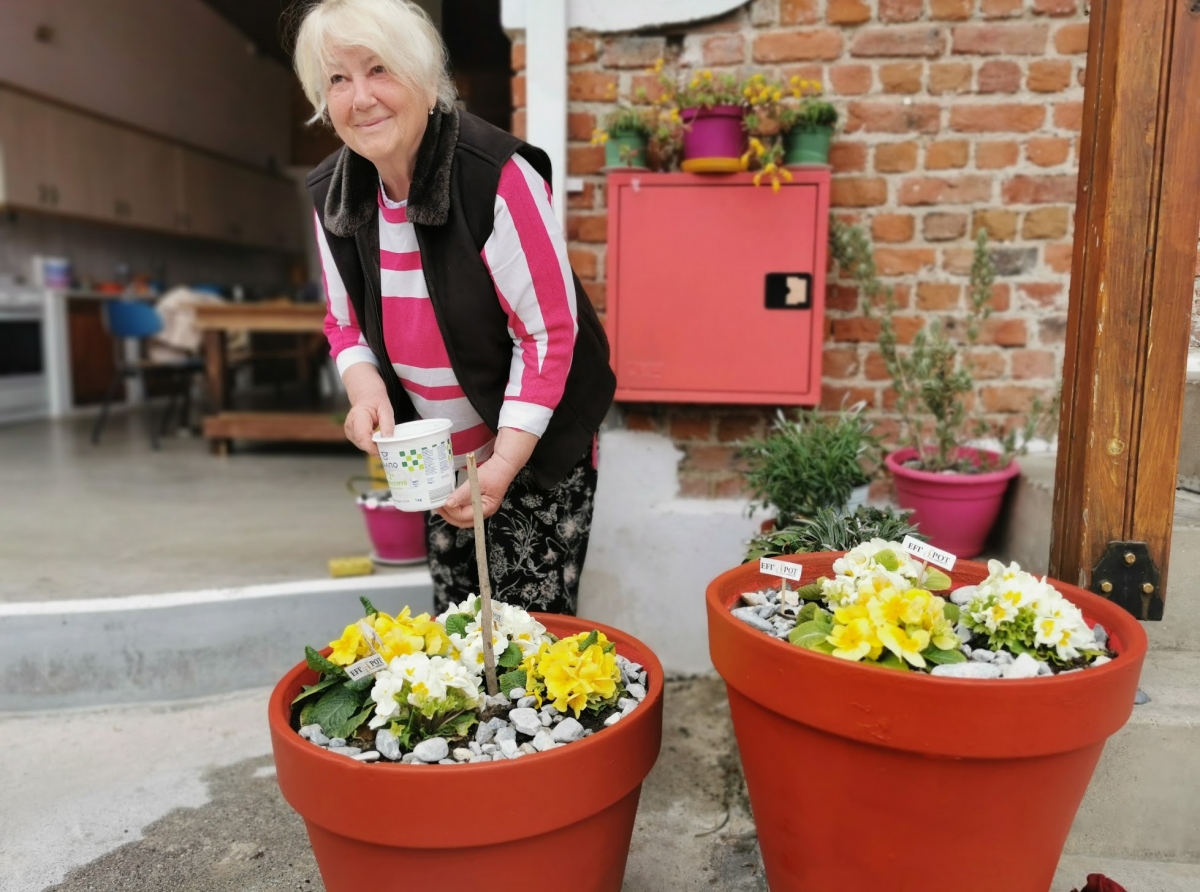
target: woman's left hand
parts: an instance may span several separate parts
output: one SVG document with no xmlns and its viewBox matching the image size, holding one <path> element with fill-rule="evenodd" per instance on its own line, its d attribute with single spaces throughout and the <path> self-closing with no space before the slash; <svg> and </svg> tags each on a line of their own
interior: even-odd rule
<svg viewBox="0 0 1200 892">
<path fill-rule="evenodd" d="M 512 428 L 500 428 L 493 454 L 489 459 L 478 466 L 478 475 L 481 492 L 482 512 L 485 519 L 495 514 L 513 480 L 527 461 L 538 441 L 538 436 Z M 450 495 L 445 504 L 433 510 L 454 527 L 465 529 L 472 527 L 474 522 L 473 508 L 469 482 L 465 482 Z"/>
</svg>

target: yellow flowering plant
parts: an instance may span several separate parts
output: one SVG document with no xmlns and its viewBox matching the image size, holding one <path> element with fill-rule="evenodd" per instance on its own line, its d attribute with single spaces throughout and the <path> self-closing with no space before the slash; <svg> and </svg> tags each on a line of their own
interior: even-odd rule
<svg viewBox="0 0 1200 892">
<path fill-rule="evenodd" d="M 509 689 L 522 686 L 528 694 L 536 697 L 538 706 L 548 703 L 564 714 L 570 709 L 577 719 L 585 709 L 594 713 L 615 705 L 625 692 L 620 668 L 616 661 L 615 646 L 603 633 L 593 631 L 560 639 L 552 643 L 543 643 L 538 652 L 526 658 L 519 668 L 502 676 L 501 687 Z"/>
<path fill-rule="evenodd" d="M 797 591 L 798 596 L 808 601 L 797 615 L 797 624 L 788 635 L 790 643 L 846 660 L 901 670 L 929 670 L 934 665 L 966 662 L 955 626 L 959 619 L 959 608 L 931 591 L 948 589 L 951 580 L 939 571 L 923 568 L 904 553 L 901 545 L 873 539 L 854 548 L 834 564 L 835 577 L 825 577 Z"/>
</svg>

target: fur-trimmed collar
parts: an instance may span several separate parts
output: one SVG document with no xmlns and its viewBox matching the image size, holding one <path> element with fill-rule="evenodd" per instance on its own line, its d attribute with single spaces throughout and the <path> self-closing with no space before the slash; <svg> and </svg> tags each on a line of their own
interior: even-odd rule
<svg viewBox="0 0 1200 892">
<path fill-rule="evenodd" d="M 407 205 L 407 218 L 413 223 L 430 226 L 444 225 L 448 218 L 449 208 L 450 174 L 459 133 L 460 115 L 456 108 L 444 113 L 439 107 L 430 117 L 418 152 Z M 332 174 L 325 204 L 324 225 L 331 233 L 340 237 L 351 237 L 377 213 L 378 172 L 372 163 L 344 146 L 340 152 Z"/>
</svg>

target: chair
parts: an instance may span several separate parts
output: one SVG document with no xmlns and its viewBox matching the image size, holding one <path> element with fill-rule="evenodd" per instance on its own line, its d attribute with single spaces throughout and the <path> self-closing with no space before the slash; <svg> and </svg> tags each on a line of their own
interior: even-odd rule
<svg viewBox="0 0 1200 892">
<path fill-rule="evenodd" d="M 105 394 L 102 406 L 91 436 L 93 446 L 98 444 L 119 384 L 125 379 L 136 378 L 141 382 L 145 417 L 152 449 L 159 449 L 160 428 L 155 425 L 146 383 L 149 376 L 166 376 L 171 386 L 168 404 L 161 421 L 161 433 L 165 434 L 174 412 L 177 397 L 182 393 L 182 420 L 186 425 L 190 412 L 191 375 L 204 371 L 204 362 L 199 358 L 160 342 L 155 345 L 179 352 L 179 360 L 157 361 L 141 358 L 131 362 L 125 358 L 124 341 L 129 338 L 139 340 L 139 355 L 143 354 L 142 345 L 163 329 L 162 319 L 151 304 L 138 300 L 114 299 L 105 302 L 103 313 L 105 327 L 114 340 L 115 374 Z"/>
</svg>

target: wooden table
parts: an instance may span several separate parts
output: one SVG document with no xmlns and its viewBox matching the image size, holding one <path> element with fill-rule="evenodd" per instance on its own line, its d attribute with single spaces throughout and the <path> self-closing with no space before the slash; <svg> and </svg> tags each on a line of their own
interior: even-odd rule
<svg viewBox="0 0 1200 892">
<path fill-rule="evenodd" d="M 227 335 L 231 332 L 262 332 L 322 335 L 326 307 L 318 304 L 299 304 L 280 301 L 271 303 L 202 305 L 196 307 L 196 325 L 204 334 L 205 361 L 211 412 L 204 420 L 203 430 L 217 454 L 226 454 L 233 438 L 272 441 L 316 441 L 339 442 L 345 439 L 342 422 L 331 414 L 316 412 L 275 412 L 229 411 L 229 380 L 227 360 Z"/>
</svg>

